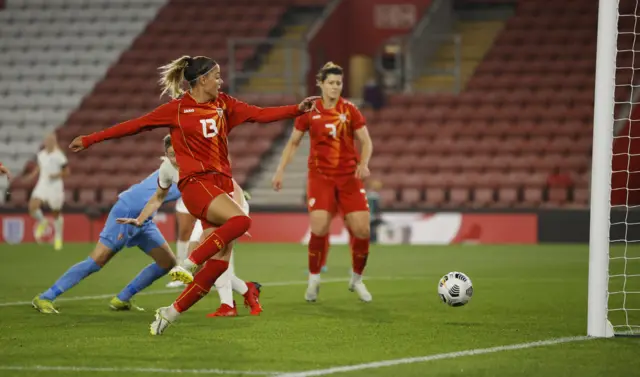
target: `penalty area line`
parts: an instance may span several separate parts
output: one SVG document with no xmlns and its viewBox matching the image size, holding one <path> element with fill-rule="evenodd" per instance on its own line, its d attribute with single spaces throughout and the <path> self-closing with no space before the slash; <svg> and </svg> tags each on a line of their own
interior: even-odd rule
<svg viewBox="0 0 640 377">
<path fill-rule="evenodd" d="M 296 372 L 282 373 L 274 377 L 302 377 L 323 376 L 338 373 L 342 373 L 395 366 L 405 364 L 409 364 L 426 362 L 438 360 L 453 359 L 470 356 L 494 353 L 555 345 L 565 343 L 584 341 L 592 338 L 585 336 L 578 336 L 574 337 L 565 337 L 510 345 L 454 352 L 436 354 L 420 357 L 405 358 L 344 366 Z"/>
<path fill-rule="evenodd" d="M 154 368 L 118 367 L 119 368 L 99 367 L 69 366 L 46 366 L 42 365 L 24 366 L 14 365 L 16 366 L 6 365 L 0 365 L 0 370 L 11 371 L 34 371 L 51 372 L 55 371 L 74 372 L 88 372 L 131 373 L 152 373 L 175 374 L 193 374 L 216 375 L 244 375 L 273 376 L 284 372 L 256 371 L 226 370 L 220 369 L 176 369 Z"/>
<path fill-rule="evenodd" d="M 109 294 L 95 295 L 56 298 L 56 302 L 78 301 L 102 299 L 106 299 L 111 298 L 117 295 L 117 293 L 113 293 Z M 300 280 L 298 281 L 292 281 L 270 282 L 261 283 L 262 286 L 267 287 L 275 287 L 288 286 L 305 285 L 309 282 L 306 280 Z M 159 295 L 173 293 L 178 293 L 183 288 L 177 288 L 175 289 L 166 289 L 150 291 L 143 291 L 138 293 L 137 296 L 144 295 Z M 421 279 L 418 277 L 365 277 L 364 281 L 373 280 L 410 280 Z M 0 303 L 0 307 L 9 307 L 16 306 L 31 305 L 31 301 L 18 301 L 14 302 L 8 302 Z M 322 283 L 335 283 L 348 282 L 350 278 L 328 278 L 322 280 Z"/>
</svg>

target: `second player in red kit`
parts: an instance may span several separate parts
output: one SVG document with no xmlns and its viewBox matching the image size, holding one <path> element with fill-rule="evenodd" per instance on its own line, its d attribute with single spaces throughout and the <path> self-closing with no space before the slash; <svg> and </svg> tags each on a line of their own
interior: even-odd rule
<svg viewBox="0 0 640 377">
<path fill-rule="evenodd" d="M 320 281 L 320 271 L 329 249 L 329 228 L 333 217 L 338 211 L 343 214 L 351 236 L 352 262 L 353 270 L 349 288 L 357 293 L 362 301 L 371 301 L 371 295 L 362 281 L 362 274 L 366 264 L 369 252 L 370 218 L 366 194 L 362 180 L 369 176 L 368 164 L 372 153 L 372 143 L 366 127 L 366 121 L 356 106 L 341 97 L 343 82 L 343 68 L 328 62 L 317 75 L 317 82 L 322 92 L 322 98 L 316 101 L 316 111 L 309 112 L 296 118 L 294 130 L 283 152 L 280 164 L 273 179 L 274 190 L 281 190 L 285 167 L 293 156 L 305 132 L 309 133 L 311 144 L 308 165 L 307 204 L 310 215 L 311 233 L 309 244 L 309 283 L 305 296 L 306 301 L 313 301 L 317 299 Z M 360 157 L 354 144 L 356 139 L 360 142 L 363 150 Z"/>
</svg>

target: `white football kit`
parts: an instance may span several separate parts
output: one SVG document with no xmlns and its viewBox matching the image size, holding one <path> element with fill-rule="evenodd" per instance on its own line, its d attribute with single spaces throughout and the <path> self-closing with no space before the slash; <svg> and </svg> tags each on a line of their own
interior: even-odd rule
<svg viewBox="0 0 640 377">
<path fill-rule="evenodd" d="M 61 209 L 64 202 L 64 187 L 62 177 L 55 178 L 51 178 L 51 175 L 60 174 L 68 162 L 67 157 L 58 149 L 50 153 L 45 150 L 40 151 L 37 155 L 37 160 L 39 168 L 39 177 L 31 197 L 46 202 L 52 210 L 57 211 Z"/>
</svg>

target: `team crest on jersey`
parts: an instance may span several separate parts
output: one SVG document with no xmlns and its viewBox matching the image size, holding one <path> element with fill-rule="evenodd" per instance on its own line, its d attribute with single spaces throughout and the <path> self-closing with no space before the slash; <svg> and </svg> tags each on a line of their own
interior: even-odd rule
<svg viewBox="0 0 640 377">
<path fill-rule="evenodd" d="M 222 118 L 223 116 L 223 109 L 221 108 L 217 108 L 216 111 L 218 115 L 218 117 Z"/>
<path fill-rule="evenodd" d="M 3 240 L 9 244 L 17 244 L 21 243 L 24 238 L 24 229 L 25 225 L 24 223 L 24 219 L 16 217 L 11 217 L 7 218 L 4 218 L 2 223 L 3 231 Z"/>
<path fill-rule="evenodd" d="M 339 114 L 339 118 L 340 122 L 345 123 L 347 119 L 347 118 L 346 114 Z"/>
</svg>

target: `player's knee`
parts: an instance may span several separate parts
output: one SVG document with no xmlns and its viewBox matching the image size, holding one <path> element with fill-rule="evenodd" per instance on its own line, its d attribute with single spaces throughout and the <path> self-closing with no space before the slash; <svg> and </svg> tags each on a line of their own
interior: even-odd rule
<svg viewBox="0 0 640 377">
<path fill-rule="evenodd" d="M 370 225 L 368 224 L 355 224 L 352 228 L 351 230 L 354 236 L 355 237 L 361 239 L 369 239 L 370 237 Z"/>
<path fill-rule="evenodd" d="M 327 235 L 329 233 L 330 229 L 331 219 L 328 220 L 330 221 L 323 221 L 312 219 L 310 226 L 311 230 L 312 231 L 310 232 L 319 237 L 323 237 Z"/>
<path fill-rule="evenodd" d="M 38 210 L 40 206 L 38 201 L 33 199 L 29 201 L 28 206 L 29 212 L 32 213 Z"/>
</svg>

